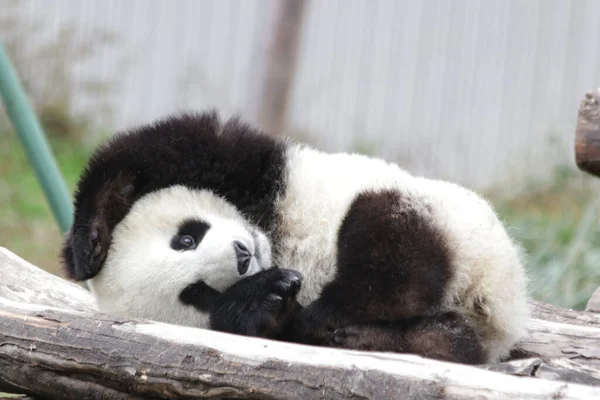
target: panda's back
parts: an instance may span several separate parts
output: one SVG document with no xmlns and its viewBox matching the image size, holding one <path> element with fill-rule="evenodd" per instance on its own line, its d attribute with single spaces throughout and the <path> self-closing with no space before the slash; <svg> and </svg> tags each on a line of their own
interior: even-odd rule
<svg viewBox="0 0 600 400">
<path fill-rule="evenodd" d="M 527 277 L 523 262 L 522 249 L 512 239 L 489 203 L 479 195 L 461 186 L 448 182 L 417 178 L 420 194 L 430 202 L 435 213 L 435 222 L 451 249 L 453 275 L 448 285 L 443 307 L 474 319 L 485 348 L 494 360 L 506 356 L 512 343 L 523 334 L 529 311 L 527 296 Z"/>
<path fill-rule="evenodd" d="M 432 226 L 443 239 L 449 251 L 452 275 L 445 290 L 442 308 L 475 318 L 484 345 L 494 359 L 506 355 L 511 344 L 521 334 L 527 317 L 526 278 L 518 247 L 512 241 L 490 205 L 476 193 L 453 183 L 414 177 L 394 164 L 365 156 L 341 153 L 329 154 L 308 147 L 290 146 L 287 152 L 286 190 L 277 201 L 278 224 L 276 258 L 281 267 L 298 269 L 304 276 L 304 284 L 299 296 L 300 302 L 305 305 L 319 297 L 322 287 L 335 278 L 338 234 L 343 221 L 354 201 L 360 193 L 370 190 L 392 190 L 399 193 L 399 198 L 426 223 Z"/>
<path fill-rule="evenodd" d="M 378 159 L 356 154 L 338 153 L 327 153 L 303 146 L 289 146 L 287 153 L 286 190 L 277 201 L 278 223 L 276 257 L 280 266 L 298 269 L 304 276 L 304 284 L 299 296 L 300 303 L 306 304 L 318 297 L 321 287 L 334 278 L 336 266 L 336 248 L 339 228 L 350 207 L 358 194 L 366 190 L 410 188 L 413 177 L 395 165 Z"/>
</svg>

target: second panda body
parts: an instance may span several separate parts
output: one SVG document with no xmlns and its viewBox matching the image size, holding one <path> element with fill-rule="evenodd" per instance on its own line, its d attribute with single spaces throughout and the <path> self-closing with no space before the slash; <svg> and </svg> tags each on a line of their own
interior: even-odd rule
<svg viewBox="0 0 600 400">
<path fill-rule="evenodd" d="M 304 278 L 297 299 L 304 308 L 294 328 L 296 337 L 309 343 L 324 341 L 341 347 L 414 352 L 471 362 L 490 362 L 506 357 L 514 343 L 524 332 L 528 314 L 525 275 L 519 251 L 487 202 L 474 193 L 455 184 L 412 176 L 394 164 L 362 155 L 324 153 L 309 147 L 265 135 L 233 120 L 221 125 L 215 114 L 173 117 L 116 137 L 94 154 L 80 181 L 75 200 L 75 224 L 62 253 L 70 276 L 78 280 L 93 278 L 102 267 L 110 248 L 112 231 L 139 198 L 162 188 L 177 185 L 214 192 L 236 207 L 247 220 L 264 231 L 271 241 L 274 265 L 298 270 Z M 474 339 L 480 347 L 472 347 Z"/>
</svg>

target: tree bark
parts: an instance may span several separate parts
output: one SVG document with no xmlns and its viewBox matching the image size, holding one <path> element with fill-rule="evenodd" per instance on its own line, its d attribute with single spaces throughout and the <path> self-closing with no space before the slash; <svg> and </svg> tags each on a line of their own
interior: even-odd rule
<svg viewBox="0 0 600 400">
<path fill-rule="evenodd" d="M 82 311 L 92 311 L 96 310 L 95 302 L 91 293 L 80 286 L 45 271 L 29 263 L 3 247 L 0 247 L 0 297 L 20 302 L 37 304 Z"/>
<path fill-rule="evenodd" d="M 593 294 L 588 302 L 586 306 L 586 311 L 600 313 L 600 286 Z"/>
<path fill-rule="evenodd" d="M 111 317 L 96 313 L 92 295 L 80 287 L 41 270 L 0 247 L 0 355 L 0 390 L 52 398 L 104 398 L 109 399 L 219 397 L 280 399 L 336 398 L 343 399 L 416 398 L 441 395 L 450 398 L 549 398 L 553 396 L 577 399 L 600 397 L 600 314 L 567 310 L 532 301 L 533 312 L 528 335 L 518 343 L 515 356 L 521 358 L 505 363 L 472 367 L 441 362 L 410 355 L 355 352 L 282 343 L 148 321 Z"/>
<path fill-rule="evenodd" d="M 216 398 L 221 397 L 275 399 L 305 399 L 328 398 L 342 399 L 429 398 L 442 397 L 467 399 L 496 398 L 544 399 L 551 398 L 571 399 L 600 398 L 600 387 L 508 375 L 479 368 L 436 361 L 410 355 L 368 353 L 304 346 L 139 320 L 114 318 L 98 314 L 56 309 L 46 306 L 25 304 L 0 298 L 0 389 L 21 391 L 28 394 L 59 399 L 91 397 L 108 399 L 165 398 Z"/>
<path fill-rule="evenodd" d="M 578 121 L 575 136 L 575 158 L 577 166 L 582 170 L 596 176 L 600 176 L 600 89 L 587 93 L 584 100 L 581 102 L 578 114 Z"/>
<path fill-rule="evenodd" d="M 596 367 L 591 366 L 564 358 L 552 359 L 548 361 L 544 361 L 539 358 L 528 358 L 530 359 L 515 360 L 503 363 L 493 364 L 484 368 L 491 371 L 497 371 L 519 376 L 529 376 L 544 379 L 565 381 L 575 383 L 580 383 L 589 385 L 600 386 L 600 369 Z"/>
</svg>

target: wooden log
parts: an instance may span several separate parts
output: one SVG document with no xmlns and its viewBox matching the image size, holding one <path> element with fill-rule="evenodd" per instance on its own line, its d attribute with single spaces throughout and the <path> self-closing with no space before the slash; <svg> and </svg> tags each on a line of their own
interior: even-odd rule
<svg viewBox="0 0 600 400">
<path fill-rule="evenodd" d="M 588 302 L 586 306 L 586 311 L 591 312 L 600 313 L 600 286 L 593 294 Z"/>
<path fill-rule="evenodd" d="M 34 303 L 56 307 L 84 311 L 92 311 L 96 310 L 95 302 L 90 292 L 77 285 L 45 271 L 31 264 L 3 247 L 0 248 L 0 297 L 27 303 Z"/>
<path fill-rule="evenodd" d="M 532 317 L 535 318 L 560 323 L 585 326 L 593 326 L 600 327 L 600 315 L 594 314 L 595 313 L 584 312 L 561 308 L 545 303 L 533 300 L 531 300 L 530 303 L 532 307 Z"/>
<path fill-rule="evenodd" d="M 579 108 L 577 126 L 575 136 L 575 160 L 578 167 L 582 170 L 596 176 L 600 176 L 600 89 L 587 93 Z"/>
<path fill-rule="evenodd" d="M 216 398 L 220 397 L 274 399 L 395 399 L 407 398 L 492 399 L 506 398 L 535 399 L 585 399 L 600 398 L 600 387 L 525 377 L 518 377 L 474 367 L 430 360 L 410 355 L 370 353 L 304 346 L 139 320 L 110 318 L 100 314 L 56 309 L 46 306 L 26 304 L 0 298 L 0 390 L 14 390 L 18 388 L 28 394 L 52 399 L 91 398 L 118 399 L 157 398 Z"/>
<path fill-rule="evenodd" d="M 585 364 L 594 364 L 600 367 L 600 328 L 591 326 L 581 326 L 564 324 L 532 318 L 529 323 L 528 329 L 529 333 L 517 343 L 517 348 L 529 357 L 537 357 L 547 360 L 555 358 L 565 358 Z"/>
<path fill-rule="evenodd" d="M 580 383 L 589 385 L 600 386 L 600 369 L 591 367 L 588 365 L 576 362 L 565 358 L 553 359 L 546 361 L 539 358 L 529 358 L 484 366 L 483 368 L 492 371 L 497 371 L 519 376 L 535 377 L 544 379 L 565 381 L 575 383 Z"/>
</svg>

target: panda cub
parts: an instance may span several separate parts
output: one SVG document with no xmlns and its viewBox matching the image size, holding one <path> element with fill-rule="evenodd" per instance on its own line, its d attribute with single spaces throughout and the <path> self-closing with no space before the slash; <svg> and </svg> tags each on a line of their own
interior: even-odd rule
<svg viewBox="0 0 600 400">
<path fill-rule="evenodd" d="M 362 155 L 339 153 L 331 154 L 263 133 L 235 119 L 222 123 L 214 112 L 177 115 L 116 135 L 93 154 L 76 187 L 74 224 L 61 252 L 68 275 L 75 280 L 89 280 L 102 307 L 117 312 L 203 326 L 241 334 L 265 336 L 302 343 L 356 349 L 413 353 L 433 358 L 473 364 L 505 359 L 524 330 L 528 315 L 527 284 L 519 247 L 514 243 L 488 203 L 473 192 L 455 184 L 412 176 L 396 165 Z M 209 240 L 206 246 L 181 230 L 181 219 L 196 218 L 195 231 L 215 227 L 240 225 L 249 232 L 263 232 L 265 241 L 242 241 L 253 259 L 244 275 L 233 267 L 241 259 L 207 265 L 201 256 L 205 249 L 217 249 L 216 238 L 221 237 L 231 253 L 236 229 Z M 183 235 L 199 243 L 197 256 L 167 245 Z M 161 217 L 162 210 L 184 209 L 186 195 L 194 198 L 194 213 Z M 223 206 L 227 213 L 213 212 L 220 208 L 197 199 L 197 190 Z M 147 246 L 135 241 L 146 234 L 160 239 Z M 198 272 L 179 273 L 178 268 L 198 265 Z M 199 286 L 213 288 L 212 295 L 205 297 Z M 266 243 L 270 242 L 271 264 L 267 260 Z"/>
</svg>

